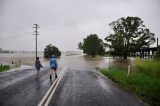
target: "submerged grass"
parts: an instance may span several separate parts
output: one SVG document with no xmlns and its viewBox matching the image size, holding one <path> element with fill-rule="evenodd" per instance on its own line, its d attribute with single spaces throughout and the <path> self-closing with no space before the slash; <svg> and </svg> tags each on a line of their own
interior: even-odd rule
<svg viewBox="0 0 160 106">
<path fill-rule="evenodd" d="M 133 71 L 131 72 L 129 77 L 127 77 L 127 71 L 118 69 L 116 68 L 109 68 L 109 70 L 105 69 L 102 69 L 101 72 L 105 75 L 112 79 L 114 81 L 118 83 L 118 84 L 126 89 L 128 89 L 133 92 L 140 97 L 146 102 L 150 104 L 151 105 L 156 106 L 160 106 L 160 78 L 155 77 L 148 75 L 145 74 L 137 71 L 138 72 Z"/>
</svg>

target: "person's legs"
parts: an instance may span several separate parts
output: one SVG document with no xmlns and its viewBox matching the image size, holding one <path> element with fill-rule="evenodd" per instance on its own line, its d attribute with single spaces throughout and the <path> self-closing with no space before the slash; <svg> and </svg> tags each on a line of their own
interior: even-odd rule
<svg viewBox="0 0 160 106">
<path fill-rule="evenodd" d="M 51 68 L 50 80 L 52 79 L 52 75 L 54 70 L 52 69 Z"/>
<path fill-rule="evenodd" d="M 56 68 L 54 69 L 55 79 L 58 77 L 57 74 L 57 69 Z"/>
<path fill-rule="evenodd" d="M 51 69 L 51 75 L 53 75 L 54 71 L 54 69 Z"/>
<path fill-rule="evenodd" d="M 38 80 L 39 76 L 39 69 L 37 69 L 37 73 L 36 77 Z"/>
<path fill-rule="evenodd" d="M 55 79 L 57 78 L 57 74 L 55 70 L 54 69 Z"/>
<path fill-rule="evenodd" d="M 52 79 L 53 72 L 55 75 L 55 79 L 58 77 L 57 74 L 56 70 L 58 69 L 56 68 L 52 69 L 51 68 L 50 80 Z"/>
</svg>

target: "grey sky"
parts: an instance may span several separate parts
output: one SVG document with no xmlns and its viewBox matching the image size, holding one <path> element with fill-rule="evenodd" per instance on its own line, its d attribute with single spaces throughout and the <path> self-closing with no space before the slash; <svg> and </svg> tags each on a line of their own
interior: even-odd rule
<svg viewBox="0 0 160 106">
<path fill-rule="evenodd" d="M 116 20 L 122 17 L 131 16 L 137 16 L 141 18 L 148 29 L 149 28 L 160 40 L 160 27 L 159 29 L 160 21 L 160 0 L 0 0 L 0 48 L 12 50 L 35 50 L 35 36 L 31 34 L 33 34 L 33 24 L 39 24 L 41 28 L 39 30 L 40 34 L 38 37 L 38 50 L 43 50 L 47 44 L 51 43 L 59 48 L 64 51 L 71 50 L 77 50 L 77 44 L 81 41 L 88 35 L 93 33 L 94 34 L 98 34 L 100 38 L 104 39 L 108 34 L 111 30 L 108 24 L 111 22 Z"/>
</svg>

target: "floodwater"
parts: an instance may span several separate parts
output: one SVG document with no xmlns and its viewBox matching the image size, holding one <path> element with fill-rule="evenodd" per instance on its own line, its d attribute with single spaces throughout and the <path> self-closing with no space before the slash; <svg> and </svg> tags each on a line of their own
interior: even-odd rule
<svg viewBox="0 0 160 106">
<path fill-rule="evenodd" d="M 12 64 L 13 61 L 13 64 L 20 64 L 30 66 L 34 66 L 35 58 L 35 53 L 0 53 L 0 63 L 5 64 Z M 43 53 L 38 53 L 38 55 L 42 60 L 43 54 Z"/>
<path fill-rule="evenodd" d="M 110 57 L 105 57 L 94 59 L 89 58 L 85 58 L 82 54 L 76 55 L 66 55 L 64 52 L 61 57 L 61 58 L 58 59 L 59 67 L 64 68 L 62 67 L 66 66 L 70 68 L 76 69 L 87 70 L 101 68 L 106 68 L 111 66 L 120 68 L 125 69 L 127 69 L 128 65 L 130 65 L 132 69 L 133 68 L 135 67 L 134 58 L 131 58 L 125 61 L 122 59 L 114 59 Z M 33 53 L 10 53 L 8 54 L 0 53 L 0 63 L 5 64 L 12 64 L 10 63 L 14 62 L 14 64 L 21 64 L 30 66 L 34 66 L 35 56 L 35 54 Z M 40 61 L 41 61 L 44 67 L 49 67 L 49 61 L 44 59 L 43 58 L 43 53 L 38 53 L 39 58 L 40 56 Z"/>
<path fill-rule="evenodd" d="M 130 64 L 131 69 L 134 69 L 135 67 L 135 59 L 133 58 L 129 58 L 128 60 L 118 59 L 114 59 L 110 57 L 104 57 L 96 59 L 85 58 L 83 55 L 81 55 L 67 56 L 63 55 L 59 60 L 58 58 L 59 65 L 62 66 L 67 66 L 74 69 L 79 69 L 83 70 L 96 69 L 103 68 L 112 67 L 110 66 L 115 67 L 127 70 L 127 69 Z"/>
</svg>

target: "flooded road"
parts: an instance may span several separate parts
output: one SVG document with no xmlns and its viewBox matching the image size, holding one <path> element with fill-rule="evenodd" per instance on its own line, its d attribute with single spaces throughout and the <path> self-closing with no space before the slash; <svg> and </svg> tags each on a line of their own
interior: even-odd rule
<svg viewBox="0 0 160 106">
<path fill-rule="evenodd" d="M 43 59 L 43 55 L 40 56 L 40 60 L 45 68 L 40 71 L 40 79 L 38 80 L 35 79 L 36 73 L 36 71 L 33 66 L 32 69 L 23 69 L 18 71 L 14 71 L 5 73 L 0 73 L 0 106 L 35 106 L 38 104 L 52 84 L 49 79 L 50 72 L 49 65 L 49 61 Z M 75 81 L 77 81 L 76 83 L 84 82 L 87 80 L 90 82 L 83 83 L 88 85 L 88 84 L 93 83 L 90 87 L 85 85 L 87 91 L 92 87 L 96 87 L 95 84 L 99 84 L 101 87 L 106 89 L 111 86 L 105 82 L 101 80 L 98 76 L 101 74 L 95 74 L 97 68 L 102 68 L 118 64 L 120 66 L 126 67 L 129 64 L 126 62 L 120 62 L 111 58 L 106 57 L 94 59 L 85 58 L 83 55 L 78 55 L 66 56 L 64 53 L 61 58 L 58 59 L 59 66 L 58 70 L 58 74 L 62 69 L 63 67 L 67 66 L 67 67 L 72 70 L 70 72 L 69 70 L 70 76 L 65 78 L 67 82 L 67 80 L 71 80 L 70 78 L 75 78 L 72 80 L 76 79 Z M 21 59 L 21 62 L 25 65 L 35 66 L 34 65 L 34 56 L 33 54 L 29 56 L 24 54 L 20 56 L 15 56 L 15 58 L 13 54 L 11 55 L 0 55 L 0 61 L 5 60 L 5 62 L 18 59 L 17 60 Z M 98 79 L 91 81 L 94 76 L 98 77 Z M 73 85 L 73 89 L 77 89 L 77 91 L 81 91 L 82 90 L 78 88 L 74 88 L 74 86 Z M 92 92 L 87 92 L 90 94 L 89 95 L 85 97 L 90 97 L 92 94 Z M 77 72 L 81 74 L 83 76 L 78 76 Z M 88 77 L 88 73 L 93 73 L 90 75 Z M 62 84 L 65 83 L 64 79 Z M 97 95 L 95 94 L 93 92 L 93 95 Z M 110 91 L 106 91 L 104 92 L 108 92 Z M 79 92 L 75 92 L 75 94 L 77 93 Z M 103 94 L 103 92 L 100 93 Z M 95 100 L 94 97 L 93 100 Z M 84 80 L 83 78 L 84 75 Z M 104 100 L 103 98 L 102 101 Z"/>
</svg>

